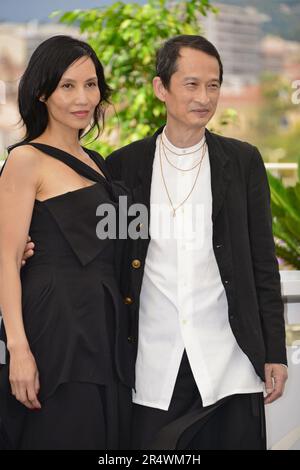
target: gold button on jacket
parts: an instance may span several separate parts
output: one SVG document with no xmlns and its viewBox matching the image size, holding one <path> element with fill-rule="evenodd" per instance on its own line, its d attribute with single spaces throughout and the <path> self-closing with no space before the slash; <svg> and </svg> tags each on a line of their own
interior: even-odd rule
<svg viewBox="0 0 300 470">
<path fill-rule="evenodd" d="M 141 264 L 140 260 L 136 259 L 134 259 L 131 264 L 132 264 L 132 267 L 136 269 L 140 268 Z"/>
</svg>

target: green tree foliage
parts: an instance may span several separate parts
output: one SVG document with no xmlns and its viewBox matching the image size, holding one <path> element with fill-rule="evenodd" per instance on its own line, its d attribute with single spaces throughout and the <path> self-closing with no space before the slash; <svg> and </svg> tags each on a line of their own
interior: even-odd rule
<svg viewBox="0 0 300 470">
<path fill-rule="evenodd" d="M 115 108 L 115 112 L 110 112 L 106 121 L 105 134 L 100 142 L 93 144 L 104 156 L 113 149 L 149 135 L 165 122 L 165 107 L 155 98 L 152 88 L 152 80 L 155 75 L 155 52 L 164 40 L 172 36 L 183 34 L 201 34 L 198 18 L 202 15 L 206 15 L 208 11 L 217 11 L 208 0 L 192 0 L 169 3 L 165 0 L 149 0 L 146 4 L 128 3 L 118 2 L 108 6 L 86 10 L 76 10 L 62 14 L 58 12 L 61 22 L 79 25 L 81 32 L 87 34 L 87 39 L 98 55 L 105 68 L 108 81 L 113 90 L 112 102 Z"/>
<path fill-rule="evenodd" d="M 300 160 L 299 158 L 298 167 L 298 182 L 293 186 L 285 187 L 280 179 L 275 177 L 269 173 L 268 174 L 271 192 L 271 200 L 273 220 L 273 233 L 275 238 L 276 250 L 277 255 L 284 260 L 290 265 L 299 270 L 300 268 L 300 214 L 299 210 L 300 204 Z"/>
<path fill-rule="evenodd" d="M 291 116 L 298 109 L 299 105 L 293 104 L 291 95 L 294 91 L 290 83 L 286 78 L 272 74 L 264 74 L 261 79 L 261 87 L 263 99 L 263 103 L 260 109 L 253 127 L 255 143 L 261 150 L 266 161 L 272 161 L 276 160 L 277 151 L 280 150 L 280 161 L 297 161 L 300 154 L 300 148 L 299 129 L 300 121 L 292 124 Z"/>
</svg>

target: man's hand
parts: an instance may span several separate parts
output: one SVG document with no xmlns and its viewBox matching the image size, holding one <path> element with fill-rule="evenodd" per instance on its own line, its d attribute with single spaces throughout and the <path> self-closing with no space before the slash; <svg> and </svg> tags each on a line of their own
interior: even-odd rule
<svg viewBox="0 0 300 470">
<path fill-rule="evenodd" d="M 288 375 L 287 367 L 281 364 L 277 364 L 265 363 L 265 387 L 267 395 L 264 400 L 265 404 L 269 404 L 273 402 L 283 395 L 285 385 Z"/>
<path fill-rule="evenodd" d="M 32 237 L 28 236 L 26 245 L 24 251 L 21 264 L 23 267 L 25 264 L 27 259 L 34 255 L 34 244 L 31 240 L 31 238 Z"/>
</svg>

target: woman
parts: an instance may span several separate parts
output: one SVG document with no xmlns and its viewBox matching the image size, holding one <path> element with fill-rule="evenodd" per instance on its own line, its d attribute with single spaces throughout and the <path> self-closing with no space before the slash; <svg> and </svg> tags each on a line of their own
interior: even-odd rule
<svg viewBox="0 0 300 470">
<path fill-rule="evenodd" d="M 130 415 L 133 368 L 127 337 L 127 320 L 122 308 L 116 277 L 116 242 L 112 239 L 99 239 L 96 234 L 97 208 L 101 203 L 117 205 L 118 195 L 125 194 L 124 188 L 111 180 L 100 155 L 80 145 L 80 139 L 88 125 L 99 130 L 110 91 L 103 74 L 103 68 L 92 48 L 86 43 L 67 36 L 55 36 L 43 42 L 34 52 L 19 85 L 19 110 L 26 128 L 26 138 L 11 149 L 0 179 L 0 307 L 3 318 L 2 338 L 7 344 L 7 360 L 0 373 L 0 411 L 2 447 L 16 449 L 109 449 L 126 448 Z M 35 241 L 35 254 L 21 271 L 21 260 L 28 232 Z"/>
</svg>

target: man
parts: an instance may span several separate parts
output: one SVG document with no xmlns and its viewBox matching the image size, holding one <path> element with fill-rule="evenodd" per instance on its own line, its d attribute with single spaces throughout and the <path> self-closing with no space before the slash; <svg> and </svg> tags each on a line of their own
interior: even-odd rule
<svg viewBox="0 0 300 470">
<path fill-rule="evenodd" d="M 137 352 L 136 371 L 136 386 L 134 392 L 133 449 L 266 449 L 263 398 L 263 380 L 267 391 L 265 403 L 270 403 L 282 395 L 287 375 L 283 310 L 277 261 L 275 257 L 267 178 L 262 159 L 257 149 L 244 142 L 212 134 L 205 128 L 215 112 L 219 98 L 223 72 L 221 60 L 215 47 L 203 37 L 182 35 L 168 40 L 159 51 L 157 57 L 157 75 L 153 81 L 154 92 L 158 99 L 165 103 L 167 116 L 166 125 L 151 137 L 133 143 L 113 153 L 106 161 L 115 179 L 122 179 L 132 192 L 134 203 L 143 203 L 150 213 L 150 235 L 130 241 L 129 260 L 123 268 L 122 289 L 132 322 L 131 335 L 127 338 Z M 139 228 L 145 236 L 145 226 Z"/>
</svg>

